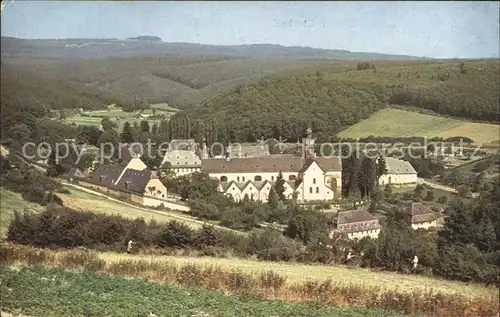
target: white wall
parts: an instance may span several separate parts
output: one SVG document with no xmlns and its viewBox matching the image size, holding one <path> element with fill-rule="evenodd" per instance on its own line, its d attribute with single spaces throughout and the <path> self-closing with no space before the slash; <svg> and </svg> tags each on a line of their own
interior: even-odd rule
<svg viewBox="0 0 500 317">
<path fill-rule="evenodd" d="M 417 174 L 385 174 L 379 177 L 379 184 L 381 185 L 390 184 L 407 184 L 416 183 L 417 181 Z"/>
<path fill-rule="evenodd" d="M 437 220 L 433 220 L 435 221 L 420 223 L 414 223 L 411 225 L 412 229 L 416 230 L 419 229 L 428 229 L 433 227 L 437 227 Z"/>
<path fill-rule="evenodd" d="M 160 198 L 165 199 L 168 197 L 167 193 L 167 189 L 159 179 L 155 178 L 151 179 L 150 179 L 145 188 L 145 194 L 151 196 Z M 150 186 L 156 188 L 152 191 L 149 190 Z"/>
<path fill-rule="evenodd" d="M 348 236 L 349 239 L 353 239 L 353 240 L 357 239 L 357 240 L 361 239 L 365 237 L 370 237 L 374 239 L 377 239 L 380 232 L 380 229 L 369 229 L 367 230 L 349 233 Z"/>
<path fill-rule="evenodd" d="M 254 181 L 256 175 L 260 175 L 263 181 L 267 180 L 270 181 L 276 181 L 279 172 L 274 172 L 270 173 L 210 173 L 210 176 L 216 178 L 220 180 L 222 176 L 226 176 L 228 182 L 232 181 L 241 182 L 245 182 L 249 180 Z M 297 176 L 297 173 L 289 172 L 291 173 L 282 173 L 284 180 L 288 181 L 290 175 Z"/>
<path fill-rule="evenodd" d="M 196 168 L 192 167 L 183 167 L 179 168 L 175 167 L 172 167 L 172 170 L 175 172 L 176 176 L 180 176 L 190 174 L 196 172 L 200 172 L 201 170 L 201 168 L 197 167 Z"/>
<path fill-rule="evenodd" d="M 325 186 L 325 177 L 324 173 L 317 163 L 313 162 L 309 167 L 303 174 L 303 200 L 329 200 L 333 199 L 333 191 Z"/>
<path fill-rule="evenodd" d="M 142 171 L 147 168 L 146 164 L 139 158 L 133 157 L 135 158 L 132 158 L 124 169 L 124 171 L 127 169 Z"/>
<path fill-rule="evenodd" d="M 241 192 L 241 194 L 242 200 L 247 194 L 249 199 L 259 200 L 260 196 L 260 194 L 257 188 L 251 183 L 250 182 Z"/>
<path fill-rule="evenodd" d="M 143 199 L 143 205 L 146 206 L 157 207 L 162 205 L 167 208 L 174 210 L 183 211 L 190 211 L 190 208 L 187 206 L 173 203 L 152 197 L 148 197 L 144 196 Z"/>
</svg>

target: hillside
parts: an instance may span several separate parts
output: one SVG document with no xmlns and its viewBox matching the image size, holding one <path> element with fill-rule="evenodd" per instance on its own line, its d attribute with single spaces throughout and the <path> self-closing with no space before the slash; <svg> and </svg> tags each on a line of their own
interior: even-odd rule
<svg viewBox="0 0 500 317">
<path fill-rule="evenodd" d="M 370 136 L 391 137 L 410 137 L 414 136 L 429 137 L 442 137 L 443 139 L 455 136 L 462 136 L 471 138 L 474 142 L 485 143 L 493 142 L 500 139 L 500 125 L 481 123 L 477 123 L 424 114 L 413 111 L 408 111 L 392 108 L 388 108 L 377 112 L 368 118 L 350 127 L 337 135 L 342 138 L 351 138 L 356 139 Z"/>
<path fill-rule="evenodd" d="M 348 69 L 344 71 L 310 76 L 298 76 L 274 79 L 270 78 L 263 79 L 258 82 L 234 89 L 204 102 L 202 106 L 188 111 L 191 118 L 217 122 L 220 136 L 224 139 L 236 141 L 252 141 L 263 136 L 267 138 L 283 136 L 293 143 L 300 137 L 308 126 L 314 127 L 319 139 L 324 141 L 396 101 L 403 105 L 430 110 L 443 115 L 493 122 L 498 121 L 499 79 L 499 66 L 497 62 L 467 62 L 462 66 L 456 62 L 397 65 L 378 63 L 372 68 L 365 70 Z M 392 124 L 397 127 L 401 123 L 394 120 Z M 450 130 L 450 133 L 460 133 L 460 130 Z"/>
<path fill-rule="evenodd" d="M 1 95 L 2 111 L 10 107 L 16 107 L 20 106 L 28 108 L 45 108 L 45 110 L 56 109 L 80 108 L 87 109 L 103 109 L 107 104 L 115 103 L 121 106 L 127 104 L 124 100 L 105 92 L 84 85 L 72 84 L 66 81 L 39 76 L 33 72 L 22 70 L 18 68 L 3 64 L 1 70 Z"/>
<path fill-rule="evenodd" d="M 328 74 L 351 69 L 356 69 L 357 62 L 324 60 L 289 60 L 283 59 L 263 60 L 235 59 L 221 56 L 207 55 L 156 55 L 130 58 L 110 58 L 95 60 L 34 59 L 2 58 L 2 63 L 21 70 L 28 71 L 40 77 L 52 78 L 76 84 L 90 86 L 109 93 L 126 96 L 131 101 L 141 100 L 150 103 L 161 103 L 166 102 L 178 108 L 187 108 L 199 104 L 203 101 L 241 85 L 251 84 L 264 77 L 270 76 L 283 77 L 295 75 L 314 75 L 319 72 L 323 74 Z M 383 65 L 404 65 L 408 62 L 388 61 Z"/>
<path fill-rule="evenodd" d="M 0 289 L 2 296 L 2 310 L 10 312 L 15 316 L 21 313 L 37 316 L 51 316 L 55 317 L 112 316 L 128 317 L 147 316 L 178 316 L 205 317 L 218 316 L 261 317 L 278 316 L 325 317 L 329 316 L 348 317 L 368 316 L 381 317 L 395 317 L 404 315 L 395 313 L 361 307 L 345 308 L 312 303 L 302 303 L 260 299 L 256 296 L 238 296 L 223 290 L 197 288 L 192 285 L 164 285 L 152 282 L 148 279 L 138 279 L 100 274 L 92 271 L 84 272 L 38 267 L 26 267 L 18 268 L 1 265 L 0 270 L 3 282 Z M 242 277 L 234 283 L 245 283 L 248 281 Z M 186 271 L 183 275 L 188 276 Z"/>
<path fill-rule="evenodd" d="M 138 38 L 120 39 L 24 39 L 10 37 L 1 37 L 1 51 L 2 57 L 44 58 L 63 58 L 67 59 L 80 58 L 86 58 L 126 57 L 163 54 L 177 54 L 188 55 L 199 54 L 222 55 L 238 58 L 264 59 L 273 58 L 300 59 L 330 59 L 353 60 L 416 60 L 425 58 L 412 56 L 361 52 L 351 52 L 347 50 L 322 49 L 307 47 L 287 47 L 279 45 L 265 44 L 239 45 L 230 45 L 230 46 L 175 42 L 174 43 L 162 42 L 160 38 L 149 36 L 136 37 Z"/>
</svg>

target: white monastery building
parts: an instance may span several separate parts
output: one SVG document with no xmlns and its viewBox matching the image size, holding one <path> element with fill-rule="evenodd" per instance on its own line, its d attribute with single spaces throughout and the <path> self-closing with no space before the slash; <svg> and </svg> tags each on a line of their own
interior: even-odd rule
<svg viewBox="0 0 500 317">
<path fill-rule="evenodd" d="M 417 173 L 411 164 L 407 161 L 397 159 L 390 157 L 385 157 L 387 172 L 386 174 L 380 176 L 379 180 L 379 184 L 382 185 L 390 184 L 396 185 L 413 184 L 417 183 Z"/>
<path fill-rule="evenodd" d="M 422 229 L 426 230 L 432 228 L 437 228 L 442 226 L 443 217 L 440 212 L 435 212 L 427 207 L 421 203 L 413 203 L 406 209 L 406 218 L 408 223 L 411 224 L 412 229 L 416 230 L 418 229 Z"/>
<path fill-rule="evenodd" d="M 285 182 L 285 197 L 290 198 L 296 193 L 298 201 L 329 201 L 341 197 L 341 180 L 342 166 L 340 157 L 316 157 L 314 150 L 314 140 L 310 129 L 308 129 L 308 137 L 303 139 L 304 151 L 303 156 L 277 156 L 271 155 L 259 157 L 243 158 L 237 158 L 201 159 L 201 171 L 208 173 L 211 177 L 219 179 L 219 190 L 236 201 L 242 200 L 246 195 L 250 199 L 266 202 L 271 188 L 275 183 L 280 172 Z"/>
<path fill-rule="evenodd" d="M 381 225 L 376 217 L 365 210 L 361 209 L 356 209 L 358 210 L 342 211 L 338 212 L 337 224 L 336 228 L 329 233 L 331 238 L 335 235 L 345 235 L 347 238 L 352 240 L 359 239 L 366 237 L 377 239 L 381 229 Z"/>
</svg>

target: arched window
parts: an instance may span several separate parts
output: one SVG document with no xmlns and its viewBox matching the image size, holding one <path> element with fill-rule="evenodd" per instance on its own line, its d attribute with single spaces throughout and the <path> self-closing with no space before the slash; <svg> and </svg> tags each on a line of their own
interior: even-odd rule
<svg viewBox="0 0 500 317">
<path fill-rule="evenodd" d="M 389 185 L 390 184 L 392 183 L 392 179 L 391 176 L 389 176 L 388 181 Z"/>
<path fill-rule="evenodd" d="M 263 178 L 259 175 L 257 175 L 254 177 L 254 181 L 261 181 L 262 179 Z"/>
<path fill-rule="evenodd" d="M 240 177 L 238 175 L 237 179 L 238 183 L 240 181 Z"/>
<path fill-rule="evenodd" d="M 316 184 L 316 180 L 317 179 L 313 178 L 313 184 Z"/>
<path fill-rule="evenodd" d="M 287 178 L 291 181 L 292 181 L 296 179 L 296 176 L 295 175 L 291 175 Z"/>
<path fill-rule="evenodd" d="M 221 182 L 227 182 L 227 176 L 221 176 L 220 179 Z"/>
</svg>

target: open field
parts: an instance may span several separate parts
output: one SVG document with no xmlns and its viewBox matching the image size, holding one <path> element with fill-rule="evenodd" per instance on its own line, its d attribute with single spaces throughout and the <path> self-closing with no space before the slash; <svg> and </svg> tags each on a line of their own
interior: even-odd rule
<svg viewBox="0 0 500 317">
<path fill-rule="evenodd" d="M 376 317 L 401 315 L 364 308 L 345 308 L 313 304 L 287 302 L 275 300 L 259 300 L 241 296 L 227 295 L 219 291 L 188 288 L 157 284 L 138 279 L 129 279 L 121 277 L 111 277 L 96 273 L 81 273 L 59 269 L 0 266 L 2 281 L 0 288 L 2 297 L 2 310 L 16 315 L 20 313 L 36 316 L 51 316 L 55 317 L 78 316 L 114 316 L 127 317 L 150 316 L 165 317 L 169 316 L 210 317 L 267 317 L 271 316 L 294 317 L 325 317 L 329 316 L 346 317 L 371 316 Z"/>
<path fill-rule="evenodd" d="M 144 120 L 149 121 L 150 126 L 161 119 L 138 118 L 138 112 L 127 112 L 115 107 L 108 107 L 110 108 L 106 110 L 84 111 L 85 116 L 79 116 L 75 115 L 67 117 L 65 121 L 70 124 L 74 123 L 77 125 L 90 125 L 99 126 L 103 117 L 108 117 L 118 125 L 118 131 L 122 130 L 124 123 L 128 121 L 132 124 L 135 122 L 139 123 Z M 152 109 L 147 109 L 140 113 L 144 115 L 153 115 L 153 111 L 157 115 L 162 114 L 167 119 L 174 114 L 178 110 L 165 104 L 160 104 L 160 107 L 155 107 Z"/>
<path fill-rule="evenodd" d="M 10 221 L 13 219 L 14 211 L 25 212 L 39 212 L 45 208 L 37 204 L 26 201 L 21 197 L 21 194 L 10 191 L 4 188 L 0 188 L 0 240 L 6 237 Z"/>
<path fill-rule="evenodd" d="M 72 273 L 81 272 L 84 279 L 97 272 L 112 276 L 117 276 L 158 283 L 150 287 L 138 286 L 142 294 L 147 290 L 164 284 L 183 287 L 196 288 L 206 294 L 212 290 L 222 291 L 227 295 L 242 295 L 246 298 L 314 303 L 316 307 L 334 306 L 341 307 L 379 309 L 392 312 L 430 316 L 453 317 L 495 316 L 498 311 L 498 293 L 495 289 L 478 286 L 478 289 L 470 288 L 468 294 L 458 293 L 451 290 L 424 289 L 420 287 L 404 288 L 399 287 L 399 279 L 395 274 L 390 290 L 378 284 L 385 282 L 380 280 L 370 283 L 351 283 L 348 279 L 355 279 L 359 270 L 353 269 L 351 273 L 345 272 L 333 272 L 322 278 L 310 274 L 311 265 L 295 266 L 301 269 L 302 277 L 309 274 L 308 279 L 293 279 L 272 267 L 265 266 L 259 271 L 246 270 L 237 264 L 227 266 L 214 262 L 207 265 L 190 262 L 177 263 L 173 261 L 161 260 L 168 257 L 161 257 L 154 261 L 127 256 L 117 260 L 104 260 L 98 257 L 103 254 L 83 249 L 63 250 L 41 249 L 22 245 L 3 243 L 0 247 L 0 262 L 18 271 L 27 265 L 63 269 L 72 269 Z M 87 291 L 97 289 L 107 284 L 107 278 L 100 274 L 102 278 L 99 283 L 92 283 L 86 286 Z M 58 276 L 53 274 L 49 279 L 38 278 L 44 282 L 74 288 L 67 283 L 58 283 Z M 372 310 L 365 316 L 377 316 L 376 311 Z M 233 306 L 233 312 L 230 316 L 240 316 Z M 214 311 L 214 315 L 202 316 L 227 316 Z M 373 278 L 379 273 L 373 272 L 374 276 L 365 276 L 366 279 Z M 461 288 L 456 285 L 451 284 L 450 289 Z M 121 288 L 115 285 L 106 290 Z M 343 316 L 341 313 L 326 316 Z M 490 290 L 481 293 L 480 288 Z M 121 294 L 129 295 L 128 290 Z M 302 313 L 292 316 L 305 316 Z M 341 279 L 336 273 L 343 274 Z M 252 316 L 259 315 L 252 311 Z"/>
<path fill-rule="evenodd" d="M 156 213 L 153 211 L 149 211 L 145 208 L 136 207 L 123 203 L 114 201 L 107 198 L 92 194 L 78 189 L 74 187 L 66 187 L 70 190 L 71 194 L 58 194 L 63 200 L 65 206 L 76 210 L 85 211 L 89 211 L 111 215 L 115 215 L 117 214 L 126 218 L 134 219 L 137 218 L 143 218 L 146 220 L 154 220 L 160 222 L 165 222 L 175 220 L 182 222 L 194 228 L 202 227 L 202 224 L 194 221 L 189 221 L 189 216 L 183 215 L 179 213 L 163 211 L 160 213 Z M 181 219 L 175 216 L 176 215 L 187 219 L 185 220 Z M 167 215 L 170 213 L 174 215 L 174 216 Z"/>
<path fill-rule="evenodd" d="M 476 123 L 447 118 L 391 108 L 387 108 L 377 112 L 366 119 L 350 127 L 338 134 L 339 137 L 350 138 L 359 138 L 371 136 L 394 137 L 410 137 L 414 136 L 429 137 L 440 137 L 445 138 L 455 136 L 463 136 L 468 137 L 477 142 L 485 143 L 499 140 L 500 130 L 500 126 L 492 124 Z"/>
<path fill-rule="evenodd" d="M 298 283 L 313 279 L 322 280 L 331 278 L 334 282 L 346 285 L 354 285 L 366 287 L 378 287 L 388 290 L 396 290 L 406 292 L 419 290 L 440 292 L 450 294 L 460 294 L 466 296 L 476 296 L 483 297 L 494 296 L 498 291 L 494 288 L 489 288 L 476 284 L 468 284 L 459 282 L 443 280 L 414 275 L 406 275 L 388 272 L 377 272 L 360 268 L 350 268 L 342 266 L 310 265 L 287 263 L 246 260 L 237 258 L 188 257 L 166 256 L 132 255 L 113 253 L 99 253 L 99 257 L 109 263 L 127 260 L 164 261 L 174 263 L 178 265 L 193 264 L 205 266 L 218 266 L 227 270 L 240 270 L 246 273 L 257 275 L 267 270 L 271 270 L 287 278 L 288 283 Z"/>
<path fill-rule="evenodd" d="M 172 107 L 167 103 L 159 103 L 155 104 L 151 104 L 150 107 L 153 109 L 161 110 L 165 111 L 174 112 L 178 112 L 179 110 L 179 109 Z"/>
</svg>

